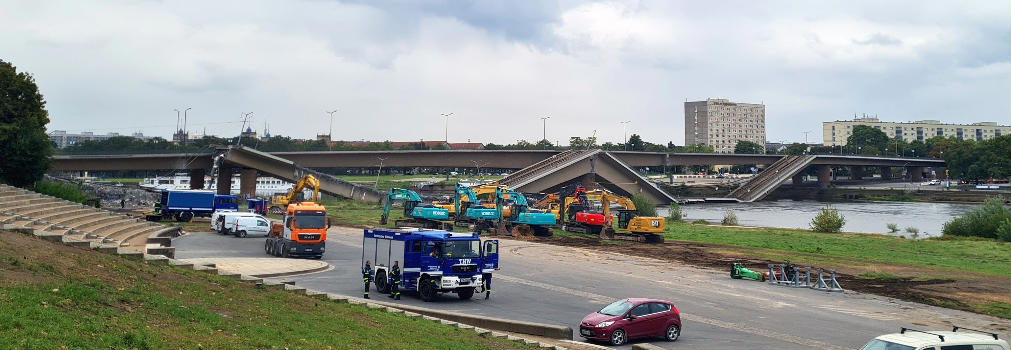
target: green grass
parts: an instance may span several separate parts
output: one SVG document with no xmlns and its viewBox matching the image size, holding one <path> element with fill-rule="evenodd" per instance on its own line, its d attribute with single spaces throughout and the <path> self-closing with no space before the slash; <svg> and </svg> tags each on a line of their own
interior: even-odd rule
<svg viewBox="0 0 1011 350">
<path fill-rule="evenodd" d="M 84 203 L 87 199 L 94 198 L 86 193 L 83 186 L 75 184 L 70 184 L 61 182 L 45 181 L 38 181 L 29 190 L 78 203 Z"/>
<path fill-rule="evenodd" d="M 899 279 L 903 277 L 901 277 L 893 274 L 880 272 L 867 272 L 856 276 L 857 278 L 864 279 Z"/>
<path fill-rule="evenodd" d="M 1006 319 L 1011 319 L 1011 303 L 1005 302 L 988 302 L 986 303 L 976 304 L 972 304 L 973 309 L 978 310 L 982 313 L 989 315 Z"/>
<path fill-rule="evenodd" d="M 113 183 L 132 184 L 139 184 L 144 179 L 140 178 L 106 178 L 101 181 Z"/>
<path fill-rule="evenodd" d="M 805 260 L 821 260 L 811 262 L 843 262 L 852 264 L 854 259 L 870 262 L 881 262 L 917 266 L 935 267 L 953 270 L 974 272 L 1003 277 L 1011 277 L 1011 244 L 992 240 L 938 239 L 910 240 L 890 236 L 867 234 L 840 234 L 818 233 L 804 230 L 768 228 L 732 228 L 682 223 L 669 223 L 666 239 L 724 244 L 743 247 L 771 250 L 757 253 L 794 261 Z M 797 253 L 814 254 L 791 257 Z"/>
<path fill-rule="evenodd" d="M 175 348 L 368 349 L 534 349 L 526 344 L 490 337 L 429 321 L 367 308 L 363 306 L 338 303 L 278 290 L 258 288 L 253 284 L 179 268 L 153 265 L 109 255 L 57 245 L 23 235 L 5 232 L 0 234 L 0 261 L 7 263 L 0 271 L 0 318 L 0 343 L 6 348 L 54 349 L 79 348 L 89 349 L 106 348 L 155 349 Z"/>
</svg>

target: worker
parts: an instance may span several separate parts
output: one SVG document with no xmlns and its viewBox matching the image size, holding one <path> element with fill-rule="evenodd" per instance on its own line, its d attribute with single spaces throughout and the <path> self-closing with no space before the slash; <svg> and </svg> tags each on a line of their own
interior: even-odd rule
<svg viewBox="0 0 1011 350">
<path fill-rule="evenodd" d="M 391 292 L 389 297 L 396 300 L 400 300 L 400 294 L 399 287 L 401 276 L 401 270 L 398 264 L 398 261 L 394 261 L 393 265 L 391 268 L 389 276 L 391 285 Z"/>
<path fill-rule="evenodd" d="M 364 299 L 370 299 L 369 295 L 371 278 L 372 270 L 371 264 L 369 260 L 367 260 L 362 270 L 364 289 Z"/>
<path fill-rule="evenodd" d="M 120 203 L 121 207 L 121 209 L 124 209 L 125 207 L 125 198 L 121 199 Z"/>
<path fill-rule="evenodd" d="M 492 273 L 488 272 L 482 272 L 482 278 L 484 286 L 485 296 L 485 300 L 489 299 L 491 291 L 491 285 Z"/>
</svg>

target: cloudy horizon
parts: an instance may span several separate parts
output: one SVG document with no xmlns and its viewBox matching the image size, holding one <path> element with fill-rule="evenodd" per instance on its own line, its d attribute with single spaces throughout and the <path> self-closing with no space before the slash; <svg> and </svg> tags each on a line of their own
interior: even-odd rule
<svg viewBox="0 0 1011 350">
<path fill-rule="evenodd" d="M 597 134 L 599 142 L 622 142 L 622 121 L 630 121 L 627 132 L 656 143 L 684 143 L 683 102 L 717 98 L 766 105 L 767 140 L 788 142 L 821 141 L 821 122 L 850 119 L 856 114 L 876 115 L 884 121 L 938 120 L 948 123 L 998 122 L 1006 126 L 1011 115 L 1011 6 L 1006 2 L 743 2 L 719 3 L 631 1 L 586 2 L 582 1 L 302 1 L 175 1 L 14 1 L 0 13 L 0 58 L 33 75 L 47 101 L 52 130 L 133 133 L 169 138 L 176 126 L 176 111 L 189 108 L 188 128 L 191 134 L 237 135 L 242 113 L 252 112 L 252 128 L 260 132 L 268 124 L 271 133 L 306 139 L 327 131 L 334 108 L 334 139 L 403 141 L 444 139 L 444 113 L 449 113 L 449 142 L 500 143 L 540 140 L 545 115 L 548 140 L 566 144 L 569 137 Z"/>
</svg>

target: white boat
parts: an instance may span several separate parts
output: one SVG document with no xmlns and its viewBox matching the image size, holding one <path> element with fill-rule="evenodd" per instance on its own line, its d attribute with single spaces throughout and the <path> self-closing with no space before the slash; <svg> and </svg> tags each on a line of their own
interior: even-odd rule
<svg viewBox="0 0 1011 350">
<path fill-rule="evenodd" d="M 144 178 L 139 184 L 140 187 L 150 189 L 161 190 L 165 189 L 172 190 L 177 190 L 190 189 L 190 178 L 189 174 L 183 173 L 177 173 L 173 176 L 148 178 Z M 257 181 L 255 194 L 259 197 L 269 197 L 279 193 L 287 193 L 293 187 L 293 183 L 271 177 L 261 177 L 257 177 Z M 240 176 L 236 174 L 232 176 L 230 194 L 239 194 L 240 188 Z M 212 190 L 217 190 L 217 183 L 209 176 L 205 176 L 204 183 L 205 189 Z"/>
</svg>

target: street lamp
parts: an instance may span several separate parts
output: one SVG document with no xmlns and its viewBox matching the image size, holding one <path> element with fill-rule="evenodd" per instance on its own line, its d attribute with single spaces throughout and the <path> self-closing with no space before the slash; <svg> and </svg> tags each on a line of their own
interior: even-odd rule
<svg viewBox="0 0 1011 350">
<path fill-rule="evenodd" d="M 454 113 L 450 112 L 452 113 L 442 113 L 441 115 L 445 117 L 445 131 L 444 140 L 447 144 L 448 142 L 448 123 L 449 117 L 453 115 Z"/>
<path fill-rule="evenodd" d="M 631 122 L 632 121 L 621 121 L 618 123 L 622 124 L 623 128 L 624 140 L 624 150 L 628 151 L 627 150 L 627 124 Z"/>
<path fill-rule="evenodd" d="M 383 165 L 383 161 L 387 158 L 383 158 L 377 157 L 380 163 L 379 164 L 379 170 L 377 174 L 376 182 L 375 183 L 374 188 L 378 189 L 378 185 L 380 174 L 381 176 L 381 172 Z"/>
<path fill-rule="evenodd" d="M 546 120 L 551 118 L 549 117 L 551 116 L 545 116 L 547 117 L 543 117 L 539 118 L 542 120 L 542 139 L 545 140 L 546 140 Z"/>
<path fill-rule="evenodd" d="M 333 141 L 332 134 L 332 126 L 334 114 L 335 113 L 340 109 L 336 109 L 332 111 L 324 111 L 329 114 L 330 118 L 330 122 L 328 135 L 329 141 Z"/>
<path fill-rule="evenodd" d="M 181 115 L 180 116 L 181 111 L 177 109 L 175 109 L 173 110 L 177 112 L 177 122 L 176 129 L 172 132 L 177 134 L 180 129 Z"/>
<path fill-rule="evenodd" d="M 186 137 L 183 142 L 184 146 L 188 140 L 188 126 L 187 128 L 188 122 L 187 123 L 188 117 L 188 110 L 192 109 L 191 107 L 187 107 L 184 111 L 184 123 L 183 125 L 184 133 Z"/>
</svg>

